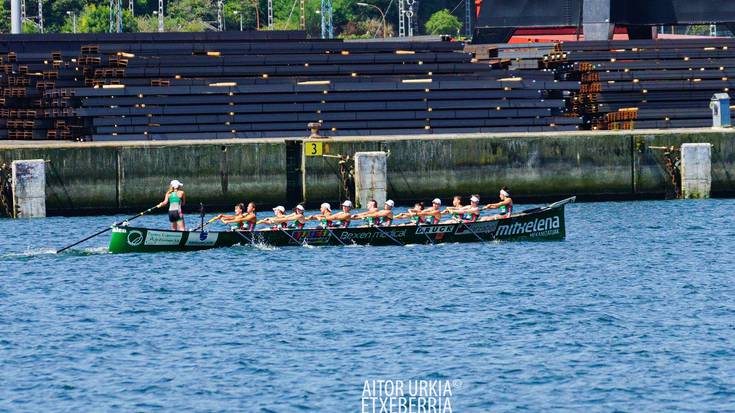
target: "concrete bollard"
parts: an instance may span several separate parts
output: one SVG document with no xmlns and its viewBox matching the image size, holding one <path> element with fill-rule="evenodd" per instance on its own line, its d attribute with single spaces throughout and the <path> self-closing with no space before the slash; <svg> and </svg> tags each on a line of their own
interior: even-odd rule
<svg viewBox="0 0 735 413">
<path fill-rule="evenodd" d="M 713 128 L 727 128 L 731 127 L 730 97 L 728 93 L 716 93 L 711 97 L 710 108 L 712 111 Z"/>
<path fill-rule="evenodd" d="M 375 199 L 378 203 L 379 209 L 386 200 L 387 176 L 387 154 L 384 152 L 358 152 L 354 154 L 355 170 L 355 181 L 356 207 L 364 208 L 370 199 Z"/>
<path fill-rule="evenodd" d="M 12 162 L 12 182 L 14 218 L 33 218 L 46 216 L 45 189 L 45 160 L 19 160 Z"/>
<path fill-rule="evenodd" d="M 681 165 L 680 170 L 681 174 L 682 198 L 709 198 L 711 190 L 711 143 L 686 143 L 681 145 Z"/>
</svg>

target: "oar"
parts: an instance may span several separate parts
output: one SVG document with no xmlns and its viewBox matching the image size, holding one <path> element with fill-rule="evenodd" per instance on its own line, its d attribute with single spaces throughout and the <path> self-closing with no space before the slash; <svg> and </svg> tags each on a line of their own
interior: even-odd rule
<svg viewBox="0 0 735 413">
<path fill-rule="evenodd" d="M 215 218 L 212 218 L 202 225 L 201 225 L 197 227 L 192 230 L 193 231 L 203 230 L 206 226 L 215 221 L 218 220 L 218 217 L 213 217 Z"/>
<path fill-rule="evenodd" d="M 344 246 L 346 246 L 346 245 L 342 240 L 337 237 L 329 227 L 325 227 L 325 228 L 329 233 L 331 237 L 333 237 Z"/>
<path fill-rule="evenodd" d="M 459 222 L 476 237 L 483 243 L 486 241 L 482 238 L 469 227 L 465 222 L 460 220 Z"/>
<path fill-rule="evenodd" d="M 203 203 L 200 202 L 200 217 L 201 221 L 200 226 L 202 229 L 204 226 L 204 222 L 205 212 Z"/>
<path fill-rule="evenodd" d="M 254 240 L 252 234 L 251 237 L 246 237 L 242 232 L 242 231 L 235 230 L 234 232 L 238 234 L 252 245 L 254 245 Z"/>
<path fill-rule="evenodd" d="M 57 254 L 62 252 L 70 248 L 80 244 L 84 242 L 102 234 L 112 229 L 112 226 L 100 231 L 77 242 L 62 248 L 56 251 Z M 134 220 L 155 209 L 158 208 L 158 204 L 148 209 L 126 219 L 120 222 L 114 224 L 113 226 L 118 226 L 126 222 Z"/>
<path fill-rule="evenodd" d="M 304 244 L 304 243 L 299 241 L 287 232 L 287 229 L 285 229 L 279 225 L 279 230 L 283 232 L 285 234 L 292 240 L 296 243 L 301 245 L 302 247 Z"/>
<path fill-rule="evenodd" d="M 378 225 L 373 225 L 374 229 L 375 228 L 381 233 L 393 241 L 397 244 L 401 246 L 405 246 L 405 244 L 404 244 L 393 237 L 391 236 L 380 228 Z"/>
<path fill-rule="evenodd" d="M 418 228 L 428 226 L 432 224 L 428 224 L 422 225 L 421 222 L 417 222 L 416 226 L 418 231 Z M 434 244 L 434 242 L 425 231 L 424 234 L 428 241 L 432 244 Z"/>
</svg>

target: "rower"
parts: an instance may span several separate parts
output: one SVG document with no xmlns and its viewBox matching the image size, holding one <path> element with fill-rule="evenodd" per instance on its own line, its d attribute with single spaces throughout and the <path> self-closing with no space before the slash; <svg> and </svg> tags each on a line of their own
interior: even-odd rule
<svg viewBox="0 0 735 413">
<path fill-rule="evenodd" d="M 249 202 L 243 222 L 244 225 L 248 231 L 254 231 L 257 221 L 256 210 L 256 206 L 254 202 Z"/>
<path fill-rule="evenodd" d="M 245 211 L 244 204 L 241 203 L 235 206 L 235 215 L 219 215 L 218 219 L 223 223 L 230 226 L 230 230 L 234 231 L 237 230 L 242 230 L 253 231 L 257 222 L 255 210 L 256 210 L 254 202 L 250 202 Z"/>
<path fill-rule="evenodd" d="M 321 220 L 320 224 L 322 228 L 332 228 L 339 227 L 346 228 L 350 225 L 351 217 L 352 201 L 346 200 L 341 205 L 343 211 L 336 213 L 332 213 L 329 203 L 323 203 L 320 209 L 321 210 L 321 214 L 308 217 L 307 220 Z"/>
<path fill-rule="evenodd" d="M 234 215 L 227 215 L 221 214 L 215 217 L 216 220 L 218 220 L 224 224 L 229 226 L 231 231 L 237 230 L 243 228 L 243 220 L 245 207 L 243 203 L 238 203 L 234 208 Z"/>
<path fill-rule="evenodd" d="M 374 219 L 370 225 L 385 226 L 390 226 L 394 218 L 392 210 L 395 204 L 393 200 L 387 200 L 384 204 L 384 208 L 385 209 L 373 212 L 369 212 L 361 214 L 366 221 L 370 218 Z"/>
<path fill-rule="evenodd" d="M 305 210 L 304 205 L 299 204 L 294 208 L 294 212 L 291 215 L 288 225 L 288 229 L 302 229 L 306 222 L 304 214 Z"/>
<path fill-rule="evenodd" d="M 284 206 L 278 206 L 272 209 L 274 213 L 274 217 L 270 217 L 256 222 L 256 224 L 274 224 L 271 226 L 271 230 L 277 230 L 281 228 L 285 229 L 287 226 L 287 222 L 281 222 L 277 224 L 272 223 L 273 219 L 277 219 L 285 217 L 285 213 L 286 211 Z"/>
<path fill-rule="evenodd" d="M 512 213 L 513 206 L 513 202 L 510 196 L 508 188 L 504 186 L 499 192 L 499 196 L 501 201 L 497 203 L 493 203 L 485 205 L 482 209 L 498 209 L 498 214 L 484 219 L 482 220 L 489 220 L 502 219 L 511 217 Z"/>
<path fill-rule="evenodd" d="M 367 211 L 362 213 L 352 215 L 351 218 L 353 220 L 364 219 L 369 227 L 375 225 L 376 218 L 370 215 L 379 211 L 377 207 L 377 201 L 371 198 L 367 205 Z"/>
<path fill-rule="evenodd" d="M 345 228 L 349 227 L 351 220 L 351 210 L 353 206 L 352 202 L 350 200 L 346 200 L 341 204 L 342 212 L 331 215 L 332 220 L 332 224 L 336 227 L 340 227 Z"/>
<path fill-rule="evenodd" d="M 402 219 L 408 219 L 411 223 L 403 225 L 418 225 L 424 222 L 424 217 L 419 214 L 424 210 L 424 206 L 423 202 L 416 202 L 413 208 L 408 209 L 408 211 L 404 213 L 399 214 L 394 217 L 395 220 Z"/>
<path fill-rule="evenodd" d="M 325 202 L 321 204 L 320 209 L 320 214 L 309 216 L 305 218 L 306 221 L 315 220 L 321 221 L 319 227 L 323 229 L 326 228 L 331 227 L 333 219 L 331 219 L 332 215 L 331 206 L 330 204 Z"/>
<path fill-rule="evenodd" d="M 268 218 L 263 221 L 270 224 L 276 224 L 273 228 L 278 230 L 278 224 L 287 224 L 286 228 L 291 229 L 302 229 L 306 223 L 306 219 L 304 215 L 305 210 L 303 206 L 299 204 L 294 209 L 292 214 Z"/>
<path fill-rule="evenodd" d="M 462 216 L 463 222 L 476 222 L 480 215 L 481 211 L 479 205 L 480 200 L 479 195 L 471 195 L 470 201 L 470 205 L 465 207 L 463 211 L 464 212 Z"/>
<path fill-rule="evenodd" d="M 437 224 L 440 222 L 442 213 L 440 207 L 441 209 L 441 201 L 439 198 L 435 198 L 432 202 L 432 206 L 423 210 L 418 213 L 419 216 L 423 218 L 425 223 L 430 224 Z"/>
<path fill-rule="evenodd" d="M 183 184 L 175 179 L 170 182 L 170 187 L 166 193 L 163 201 L 156 206 L 158 208 L 167 205 L 169 206 L 168 210 L 169 220 L 171 224 L 171 229 L 175 231 L 185 231 L 185 224 L 184 220 L 183 207 L 186 202 L 185 192 L 182 190 Z"/>
<path fill-rule="evenodd" d="M 451 214 L 451 219 L 444 221 L 448 223 L 455 222 L 460 222 L 463 216 L 462 212 L 465 208 L 462 204 L 461 200 L 461 196 L 455 195 L 452 202 L 452 207 L 448 207 L 444 209 L 441 213 L 444 215 Z"/>
</svg>

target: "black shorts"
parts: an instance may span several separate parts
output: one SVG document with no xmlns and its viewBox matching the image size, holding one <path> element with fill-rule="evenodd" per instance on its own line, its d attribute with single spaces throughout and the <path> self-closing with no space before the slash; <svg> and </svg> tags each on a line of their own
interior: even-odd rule
<svg viewBox="0 0 735 413">
<path fill-rule="evenodd" d="M 169 221 L 172 223 L 176 223 L 180 221 L 183 221 L 184 217 L 182 212 L 179 210 L 169 210 L 168 215 L 169 213 Z"/>
</svg>

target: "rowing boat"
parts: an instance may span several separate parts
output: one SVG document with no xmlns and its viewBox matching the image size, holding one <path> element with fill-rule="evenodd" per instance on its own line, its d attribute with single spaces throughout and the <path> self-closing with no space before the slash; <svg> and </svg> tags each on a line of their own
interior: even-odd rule
<svg viewBox="0 0 735 413">
<path fill-rule="evenodd" d="M 390 245 L 479 242 L 490 241 L 534 241 L 563 240 L 566 236 L 564 206 L 575 201 L 573 197 L 545 206 L 523 211 L 508 218 L 484 221 L 410 225 L 400 225 L 388 227 L 376 227 L 372 226 L 322 229 L 291 229 L 244 231 L 176 231 L 133 227 L 123 224 L 113 226 L 109 249 L 113 253 L 181 251 L 191 251 L 240 245 L 297 246 L 348 245 L 352 244 L 377 246 Z"/>
</svg>

